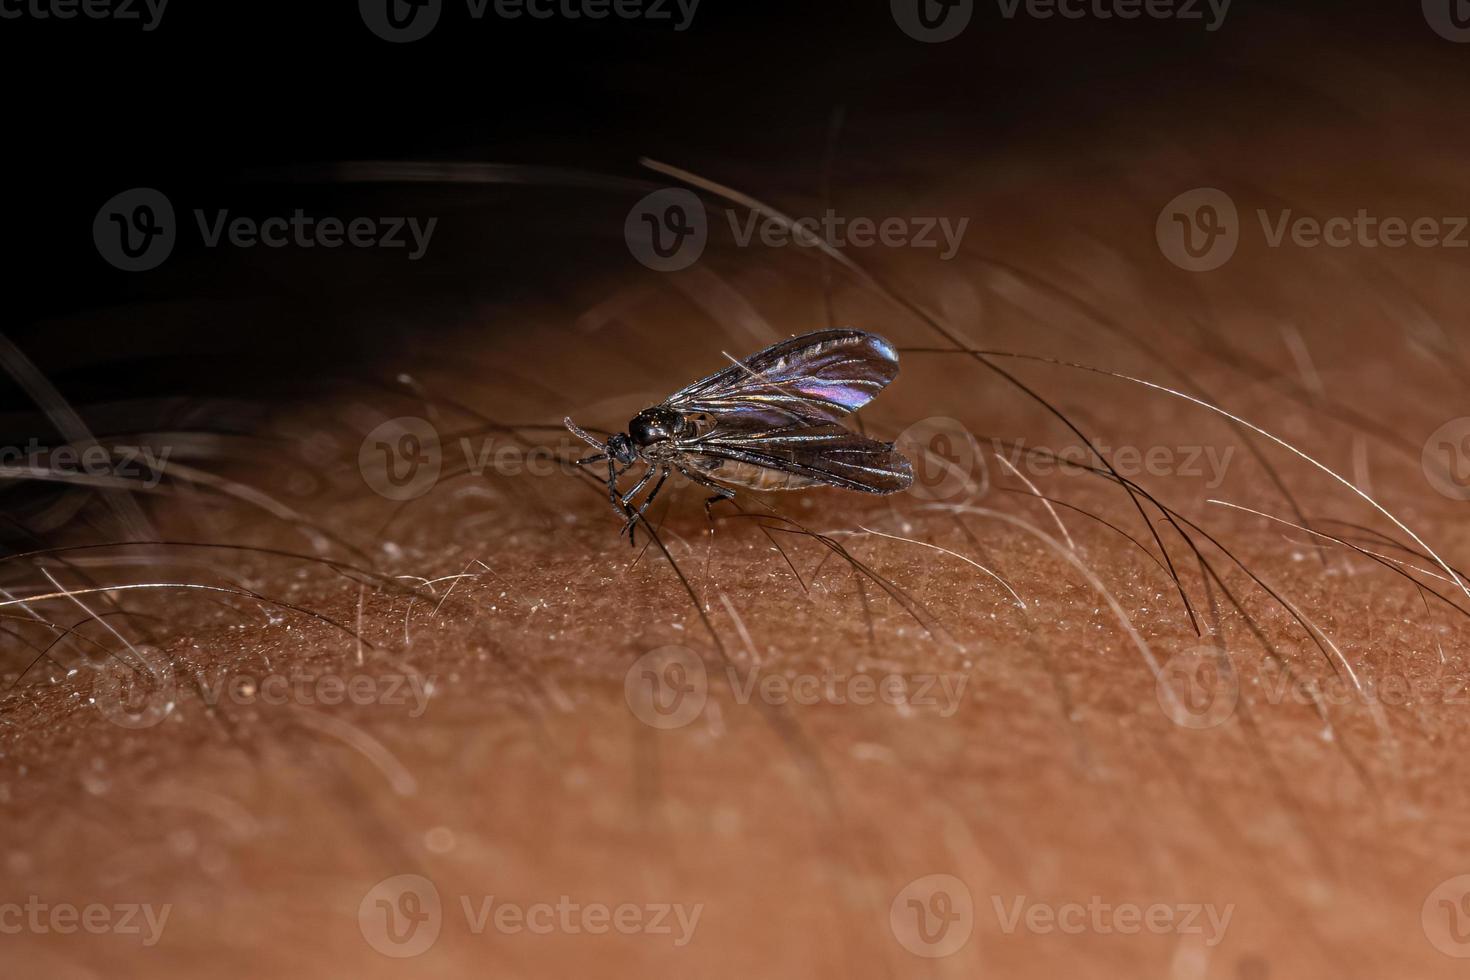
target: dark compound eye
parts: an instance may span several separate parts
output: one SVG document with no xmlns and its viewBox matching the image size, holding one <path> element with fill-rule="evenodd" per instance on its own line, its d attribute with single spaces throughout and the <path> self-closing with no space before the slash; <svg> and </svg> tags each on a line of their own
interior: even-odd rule
<svg viewBox="0 0 1470 980">
<path fill-rule="evenodd" d="M 632 442 L 627 435 L 617 434 L 610 439 L 608 445 L 608 451 L 617 461 L 626 464 L 631 463 L 637 458 Z"/>
</svg>

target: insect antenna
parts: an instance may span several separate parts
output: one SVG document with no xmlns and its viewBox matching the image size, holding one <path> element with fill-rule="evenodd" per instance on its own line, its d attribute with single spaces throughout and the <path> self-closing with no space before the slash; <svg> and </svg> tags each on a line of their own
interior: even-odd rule
<svg viewBox="0 0 1470 980">
<path fill-rule="evenodd" d="M 580 427 L 569 418 L 571 417 L 565 417 L 563 421 L 567 429 L 580 438 L 597 449 L 606 452 L 606 443 L 598 440 Z"/>
</svg>

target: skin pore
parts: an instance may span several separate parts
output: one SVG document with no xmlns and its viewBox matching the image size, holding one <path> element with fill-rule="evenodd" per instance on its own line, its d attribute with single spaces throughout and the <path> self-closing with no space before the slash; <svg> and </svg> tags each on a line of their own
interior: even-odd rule
<svg viewBox="0 0 1470 980">
<path fill-rule="evenodd" d="M 670 178 L 644 169 L 632 190 L 452 186 L 432 288 L 393 278 L 389 258 L 249 255 L 188 301 L 94 314 L 92 322 L 214 322 L 227 334 L 274 310 L 289 323 L 373 321 L 361 360 L 281 369 L 301 385 L 259 406 L 234 435 L 180 418 L 93 426 L 172 453 L 159 494 L 132 494 L 144 523 L 131 528 L 103 493 L 47 537 L 74 551 L 5 561 L 5 589 L 32 602 L 7 606 L 12 686 L 0 701 L 0 796 L 5 824 L 0 948 L 25 976 L 251 975 L 1160 976 L 1183 978 L 1451 976 L 1466 851 L 1468 554 L 1453 469 L 1466 363 L 1456 335 L 1466 290 L 1460 251 L 1438 247 L 1319 244 L 1295 222 L 1357 215 L 1444 220 L 1464 193 L 1464 129 L 1447 126 L 1437 56 L 1396 67 L 1379 89 L 1322 90 L 1323 67 L 1364 53 L 1325 41 L 1304 56 L 1286 22 L 1277 40 L 1233 46 L 1235 90 L 1191 92 L 1191 112 L 1145 86 L 1078 96 L 1057 132 L 1024 129 L 983 150 L 959 118 L 853 113 L 799 178 L 755 148 L 677 164 L 790 215 L 972 217 L 952 259 L 918 247 L 739 246 L 724 230 L 728 199 L 698 184 L 713 230 L 701 261 L 671 274 L 638 266 L 616 236 L 627 208 Z M 589 450 L 560 426 L 567 414 L 602 437 L 682 385 L 782 337 L 831 324 L 880 332 L 900 349 L 901 375 L 853 424 L 914 457 L 917 490 L 888 498 L 826 490 L 739 496 L 705 513 L 706 489 L 672 477 L 629 547 L 597 476 L 566 464 Z M 1190 273 L 1159 248 L 1156 222 L 1172 197 L 1193 187 L 1221 187 L 1238 210 L 1239 245 L 1219 269 Z M 559 256 L 519 296 L 486 297 L 481 247 Z M 1339 473 L 1351 488 L 1271 438 L 1167 391 L 1043 358 L 1143 379 L 1226 409 Z M 423 213 L 426 191 L 392 184 L 362 192 L 388 212 Z M 63 332 L 26 346 L 42 371 L 75 366 Z M 455 231 L 488 200 L 512 248 Z M 439 933 L 416 957 L 387 956 L 421 916 Z M 138 927 L 69 930 L 64 905 Z M 400 874 L 426 878 L 438 899 L 408 898 Z M 536 237 L 549 204 L 565 217 L 555 236 Z"/>
</svg>

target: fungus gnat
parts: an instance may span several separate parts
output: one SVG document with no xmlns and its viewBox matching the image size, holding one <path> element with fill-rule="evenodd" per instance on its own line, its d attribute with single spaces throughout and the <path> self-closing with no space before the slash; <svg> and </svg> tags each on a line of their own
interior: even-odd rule
<svg viewBox="0 0 1470 980">
<path fill-rule="evenodd" d="M 839 421 L 871 400 L 898 375 L 898 355 L 883 337 L 856 330 L 823 330 L 782 341 L 686 387 L 631 419 L 627 431 L 600 442 L 567 418 L 566 428 L 601 452 L 575 462 L 582 466 L 606 460 L 609 498 L 629 534 L 673 470 L 715 492 L 705 505 L 735 496 L 730 485 L 763 491 L 796 489 L 824 485 L 875 494 L 901 492 L 913 482 L 910 462 L 889 443 L 869 439 L 844 427 Z M 630 491 L 619 495 L 618 479 L 640 460 L 648 466 Z M 651 491 L 635 511 L 633 503 L 640 491 L 657 476 Z"/>
</svg>

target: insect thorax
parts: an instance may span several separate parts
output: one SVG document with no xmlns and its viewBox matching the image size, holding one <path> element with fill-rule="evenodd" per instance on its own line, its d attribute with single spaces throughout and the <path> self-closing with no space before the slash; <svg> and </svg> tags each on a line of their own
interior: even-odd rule
<svg viewBox="0 0 1470 980">
<path fill-rule="evenodd" d="M 640 447 L 646 447 L 693 433 L 693 425 L 680 413 L 667 407 L 658 406 L 642 411 L 630 421 L 628 431 L 633 441 Z"/>
</svg>

